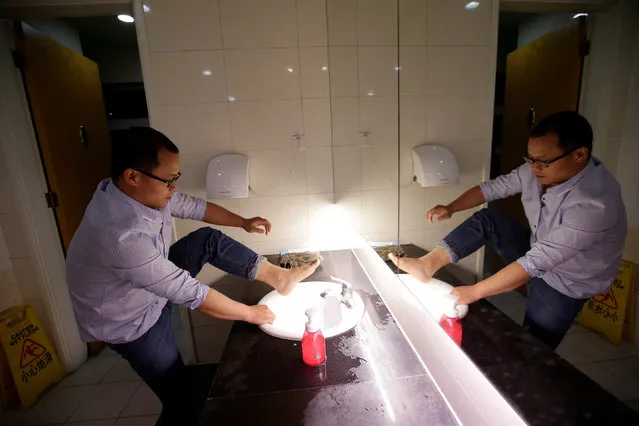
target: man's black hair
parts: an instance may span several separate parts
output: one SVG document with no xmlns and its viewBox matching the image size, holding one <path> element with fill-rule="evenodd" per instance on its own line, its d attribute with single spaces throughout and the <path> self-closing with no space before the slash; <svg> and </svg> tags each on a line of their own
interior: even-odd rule
<svg viewBox="0 0 639 426">
<path fill-rule="evenodd" d="M 576 111 L 562 111 L 550 115 L 541 120 L 533 129 L 530 134 L 531 138 L 542 137 L 551 133 L 555 133 L 558 137 L 560 147 L 566 152 L 572 151 L 582 147 L 586 147 L 590 156 L 592 152 L 593 140 L 593 131 L 588 121 Z"/>
<path fill-rule="evenodd" d="M 131 168 L 150 172 L 159 165 L 158 158 L 158 153 L 163 149 L 173 153 L 179 153 L 178 147 L 167 137 L 162 133 L 149 127 L 132 127 L 121 134 L 117 139 L 113 140 L 112 147 L 111 178 L 116 179 L 123 174 L 126 169 Z"/>
</svg>

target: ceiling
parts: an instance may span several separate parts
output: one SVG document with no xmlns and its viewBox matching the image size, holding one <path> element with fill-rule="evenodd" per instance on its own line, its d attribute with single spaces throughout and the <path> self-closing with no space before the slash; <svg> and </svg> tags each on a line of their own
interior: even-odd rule
<svg viewBox="0 0 639 426">
<path fill-rule="evenodd" d="M 537 14 L 530 13 L 520 13 L 504 12 L 499 13 L 499 27 L 512 26 L 517 26 L 523 22 L 525 22 Z"/>
<path fill-rule="evenodd" d="M 137 47 L 137 41 L 135 23 L 124 23 L 118 20 L 116 16 L 98 16 L 94 17 L 67 18 L 63 20 L 75 28 L 79 31 L 84 50 L 91 45 L 96 45 L 104 47 Z"/>
</svg>

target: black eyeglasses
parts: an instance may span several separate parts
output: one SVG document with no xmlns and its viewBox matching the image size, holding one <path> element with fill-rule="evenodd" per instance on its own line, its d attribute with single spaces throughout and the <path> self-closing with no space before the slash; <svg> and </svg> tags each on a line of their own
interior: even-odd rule
<svg viewBox="0 0 639 426">
<path fill-rule="evenodd" d="M 534 159 L 527 155 L 523 157 L 524 161 L 531 165 L 536 166 L 540 166 L 543 168 L 548 168 L 551 164 L 568 156 L 580 148 L 576 148 L 568 152 L 567 152 L 556 158 L 551 160 L 544 160 Z"/>
<path fill-rule="evenodd" d="M 170 188 L 172 184 L 174 184 L 180 177 L 182 172 L 178 172 L 178 173 L 174 178 L 170 179 L 164 179 L 147 172 L 137 169 L 133 169 L 151 178 L 164 183 L 167 185 L 167 188 Z"/>
</svg>

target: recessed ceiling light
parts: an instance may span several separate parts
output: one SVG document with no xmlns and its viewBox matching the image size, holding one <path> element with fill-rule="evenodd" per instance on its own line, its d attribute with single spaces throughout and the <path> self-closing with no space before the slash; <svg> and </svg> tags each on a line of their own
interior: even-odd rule
<svg viewBox="0 0 639 426">
<path fill-rule="evenodd" d="M 478 1 L 471 1 L 466 4 L 465 8 L 469 10 L 477 8 L 480 4 L 480 2 Z"/>
<path fill-rule="evenodd" d="M 588 15 L 588 13 L 578 13 L 574 15 L 573 18 L 574 19 L 581 17 L 587 17 Z"/>
<path fill-rule="evenodd" d="M 287 71 L 290 73 L 293 73 L 294 71 L 294 69 L 290 67 L 288 69 L 287 67 Z"/>
<path fill-rule="evenodd" d="M 204 69 L 202 72 L 203 75 L 206 76 L 210 76 L 212 75 L 212 71 L 209 69 Z"/>
<path fill-rule="evenodd" d="M 328 66 L 324 66 L 320 69 L 322 69 L 322 71 L 327 71 L 328 70 Z"/>
<path fill-rule="evenodd" d="M 370 91 L 366 94 L 369 96 L 373 96 L 375 95 L 374 91 L 370 90 L 372 91 Z"/>
<path fill-rule="evenodd" d="M 134 18 L 132 16 L 125 14 L 121 14 L 116 17 L 121 21 L 126 23 L 130 23 L 134 22 Z"/>
<path fill-rule="evenodd" d="M 151 9 L 150 8 L 148 5 L 144 4 L 143 7 L 144 14 L 145 13 L 149 13 Z"/>
<path fill-rule="evenodd" d="M 237 99 L 233 96 L 229 96 L 228 99 L 230 102 L 233 102 Z"/>
</svg>

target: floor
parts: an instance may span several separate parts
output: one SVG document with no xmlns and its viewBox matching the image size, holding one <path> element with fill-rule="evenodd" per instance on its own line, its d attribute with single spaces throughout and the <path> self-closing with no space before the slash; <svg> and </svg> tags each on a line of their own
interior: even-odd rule
<svg viewBox="0 0 639 426">
<path fill-rule="evenodd" d="M 618 346 L 611 343 L 600 335 L 576 324 L 575 323 L 557 350 L 558 354 L 571 363 L 609 392 L 639 413 L 639 346 L 625 343 Z M 525 309 L 525 297 L 517 292 L 512 292 L 488 298 L 490 302 L 515 321 L 522 325 Z"/>
<path fill-rule="evenodd" d="M 161 410 L 160 402 L 123 359 L 107 348 L 98 356 L 91 359 L 76 372 L 46 394 L 35 407 L 26 412 L 14 412 L 0 415 L 0 426 L 68 425 L 73 426 L 153 426 Z M 639 347 L 625 343 L 619 346 L 613 345 L 599 335 L 575 324 L 558 349 L 558 353 L 607 390 L 639 413 Z M 488 298 L 489 301 L 518 323 L 522 323 L 525 310 L 525 298 L 516 291 Z"/>
<path fill-rule="evenodd" d="M 99 356 L 91 359 L 77 371 L 43 396 L 36 406 L 26 412 L 20 411 L 0 415 L 0 426 L 72 425 L 77 426 L 154 426 L 161 409 L 161 404 L 157 398 L 122 358 L 107 347 Z"/>
</svg>

